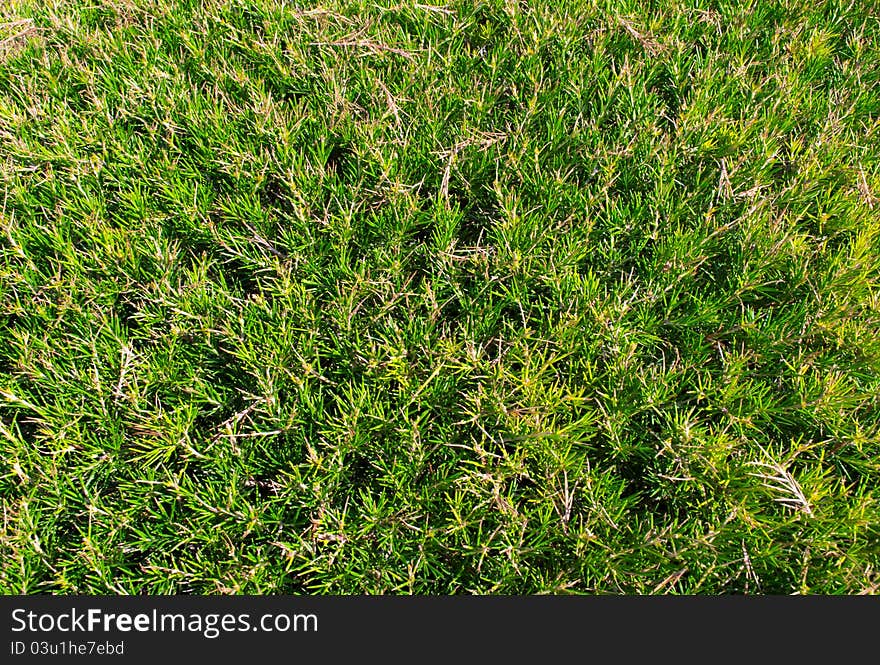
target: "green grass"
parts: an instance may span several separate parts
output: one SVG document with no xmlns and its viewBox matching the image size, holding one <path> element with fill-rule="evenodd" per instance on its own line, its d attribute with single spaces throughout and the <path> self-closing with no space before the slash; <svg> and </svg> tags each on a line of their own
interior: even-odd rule
<svg viewBox="0 0 880 665">
<path fill-rule="evenodd" d="M 459 1 L 442 6 L 328 0 L 318 7 L 279 0 L 7 0 L 0 5 L 0 494 L 2 505 L 0 589 L 7 593 L 878 593 L 880 580 L 880 14 L 871 0 Z"/>
</svg>

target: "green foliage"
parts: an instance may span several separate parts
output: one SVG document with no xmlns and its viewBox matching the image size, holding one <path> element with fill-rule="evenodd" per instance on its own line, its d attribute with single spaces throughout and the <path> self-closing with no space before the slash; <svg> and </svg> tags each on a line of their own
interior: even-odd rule
<svg viewBox="0 0 880 665">
<path fill-rule="evenodd" d="M 0 8 L 0 411 L 1 590 L 13 593 L 876 593 L 880 580 L 880 20 L 871 1 L 726 0 L 530 2 L 461 0 L 444 6 L 330 0 L 319 8 L 278 0 L 10 0 Z"/>
</svg>

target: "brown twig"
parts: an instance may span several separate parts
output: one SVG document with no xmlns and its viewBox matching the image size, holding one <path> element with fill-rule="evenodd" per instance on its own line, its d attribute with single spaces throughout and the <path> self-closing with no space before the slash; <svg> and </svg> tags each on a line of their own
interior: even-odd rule
<svg viewBox="0 0 880 665">
<path fill-rule="evenodd" d="M 367 39 L 359 39 L 357 40 L 341 40 L 329 42 L 312 42 L 311 46 L 327 46 L 336 47 L 365 48 L 375 52 L 388 52 L 405 58 L 412 61 L 415 60 L 414 56 L 407 51 L 393 47 Z"/>
<path fill-rule="evenodd" d="M 630 21 L 622 17 L 618 17 L 618 23 L 635 39 L 642 45 L 649 54 L 653 56 L 662 52 L 664 48 L 661 44 L 654 39 L 637 31 Z"/>
<path fill-rule="evenodd" d="M 0 29 L 9 28 L 17 28 L 22 26 L 26 26 L 17 32 L 7 37 L 0 40 L 0 53 L 2 53 L 18 40 L 23 39 L 35 33 L 37 29 L 32 19 L 22 19 L 2 24 L 0 24 Z"/>
</svg>

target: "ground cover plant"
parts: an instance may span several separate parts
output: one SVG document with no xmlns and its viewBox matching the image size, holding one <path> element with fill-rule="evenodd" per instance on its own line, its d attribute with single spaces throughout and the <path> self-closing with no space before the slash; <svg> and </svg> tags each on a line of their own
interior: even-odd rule
<svg viewBox="0 0 880 665">
<path fill-rule="evenodd" d="M 875 593 L 880 587 L 880 12 L 870 0 L 455 1 L 445 5 L 265 0 L 6 0 L 0 7 L 0 498 L 2 505 L 0 590 L 11 593 Z"/>
</svg>

